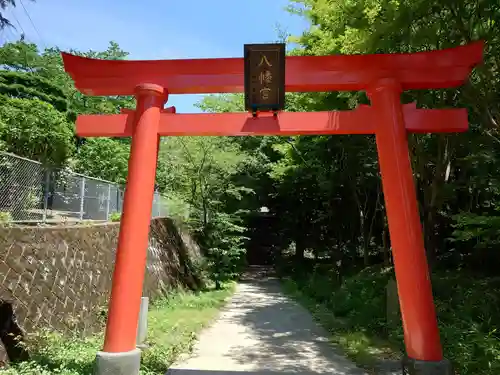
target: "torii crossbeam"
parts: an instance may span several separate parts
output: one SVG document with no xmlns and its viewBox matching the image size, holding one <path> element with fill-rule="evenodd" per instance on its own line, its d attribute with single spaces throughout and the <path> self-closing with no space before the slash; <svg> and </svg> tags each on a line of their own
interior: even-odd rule
<svg viewBox="0 0 500 375">
<path fill-rule="evenodd" d="M 353 111 L 310 112 L 280 112 L 276 118 L 271 114 L 263 114 L 256 118 L 244 112 L 234 113 L 174 114 L 172 110 L 161 111 L 158 129 L 159 136 L 234 136 L 257 135 L 307 135 L 360 134 L 375 134 L 376 130 L 377 114 L 370 106 L 362 105 Z M 413 133 L 452 132 L 462 132 L 467 130 L 467 111 L 463 109 L 417 109 L 415 103 L 403 105 L 403 113 L 407 132 Z M 135 114 L 133 110 L 126 110 L 120 115 L 89 115 L 79 116 L 76 123 L 77 134 L 81 137 L 94 137 L 98 136 L 117 137 L 133 137 Z"/>
<path fill-rule="evenodd" d="M 407 133 L 461 132 L 467 130 L 467 114 L 465 109 L 417 109 L 415 104 L 401 105 L 400 95 L 403 90 L 451 88 L 461 85 L 468 77 L 473 67 L 482 61 L 483 41 L 446 50 L 416 53 L 339 56 L 286 56 L 285 89 L 289 92 L 309 92 L 349 90 L 367 91 L 371 106 L 360 106 L 352 111 L 301 113 L 282 112 L 275 116 L 265 114 L 255 118 L 246 113 L 202 114 L 176 114 L 173 107 L 163 109 L 169 94 L 206 93 L 238 93 L 244 90 L 244 63 L 242 58 L 151 61 L 126 61 L 90 59 L 63 53 L 64 66 L 80 91 L 89 95 L 136 95 L 137 110 L 124 110 L 119 115 L 80 115 L 77 121 L 77 135 L 84 137 L 132 137 L 130 160 L 106 331 L 104 348 L 97 359 L 109 364 L 108 354 L 113 353 L 133 364 L 126 371 L 127 375 L 138 373 L 140 355 L 134 347 L 146 260 L 149 226 L 153 197 L 159 136 L 222 135 L 375 134 L 378 152 L 407 351 L 406 371 L 414 374 L 451 374 L 451 366 L 443 358 L 428 269 L 407 142 Z"/>
</svg>

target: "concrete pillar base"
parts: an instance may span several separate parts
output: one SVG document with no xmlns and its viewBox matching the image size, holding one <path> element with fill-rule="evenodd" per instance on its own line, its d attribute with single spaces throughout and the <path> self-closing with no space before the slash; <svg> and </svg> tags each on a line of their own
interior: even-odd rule
<svg viewBox="0 0 500 375">
<path fill-rule="evenodd" d="M 141 300 L 140 311 L 139 315 L 137 331 L 136 340 L 136 347 L 140 348 L 145 343 L 147 336 L 147 321 L 148 317 L 149 297 L 142 297 Z"/>
<path fill-rule="evenodd" d="M 141 352 L 138 348 L 128 352 L 115 353 L 101 352 L 97 352 L 94 370 L 94 375 L 139 375 Z"/>
<path fill-rule="evenodd" d="M 453 367 L 450 361 L 445 359 L 436 362 L 430 361 L 425 361 L 417 360 L 407 357 L 403 358 L 403 375 L 455 375 Z"/>
</svg>

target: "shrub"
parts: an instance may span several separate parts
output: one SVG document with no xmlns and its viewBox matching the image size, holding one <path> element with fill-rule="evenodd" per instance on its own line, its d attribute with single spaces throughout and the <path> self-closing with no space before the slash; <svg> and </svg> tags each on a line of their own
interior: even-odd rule
<svg viewBox="0 0 500 375">
<path fill-rule="evenodd" d="M 109 215 L 109 220 L 112 222 L 119 222 L 121 219 L 121 212 L 114 212 Z"/>
<path fill-rule="evenodd" d="M 11 223 L 13 219 L 11 213 L 7 211 L 0 211 L 0 224 L 5 225 Z"/>
</svg>

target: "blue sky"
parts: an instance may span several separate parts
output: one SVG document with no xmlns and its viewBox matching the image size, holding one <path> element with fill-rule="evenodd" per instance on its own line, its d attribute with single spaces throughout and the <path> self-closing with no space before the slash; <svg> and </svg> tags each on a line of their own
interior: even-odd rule
<svg viewBox="0 0 500 375">
<path fill-rule="evenodd" d="M 17 39 L 23 30 L 27 39 L 43 47 L 57 46 L 63 49 L 73 48 L 84 51 L 106 49 L 110 40 L 116 41 L 124 50 L 130 53 L 130 59 L 158 59 L 224 57 L 241 57 L 243 53 L 243 44 L 275 42 L 278 36 L 277 26 L 293 35 L 299 35 L 308 25 L 301 17 L 288 14 L 284 9 L 289 4 L 288 0 L 139 0 L 39 0 L 34 3 L 28 0 L 18 0 L 17 8 L 7 10 L 6 15 L 19 30 L 8 30 L 0 33 L 0 43 Z M 178 112 L 198 112 L 193 104 L 201 99 L 201 95 L 176 95 L 171 97 L 168 104 L 177 106 Z"/>
</svg>

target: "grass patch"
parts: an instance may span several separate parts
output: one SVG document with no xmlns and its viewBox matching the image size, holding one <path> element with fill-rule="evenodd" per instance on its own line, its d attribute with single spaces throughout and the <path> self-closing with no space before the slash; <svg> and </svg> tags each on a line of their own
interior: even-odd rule
<svg viewBox="0 0 500 375">
<path fill-rule="evenodd" d="M 291 296 L 310 311 L 314 319 L 330 333 L 329 339 L 335 346 L 339 346 L 351 360 L 361 367 L 371 372 L 376 372 L 377 367 L 381 360 L 393 360 L 398 359 L 401 355 L 399 348 L 395 345 L 387 340 L 370 334 L 366 329 L 355 327 L 349 319 L 344 317 L 336 316 L 325 301 L 320 302 L 308 293 L 304 286 L 290 278 L 284 278 L 282 281 L 283 288 L 286 293 Z"/>
<path fill-rule="evenodd" d="M 394 276 L 392 270 L 379 267 L 368 268 L 353 276 L 345 279 L 341 286 L 336 288 L 330 287 L 336 283 L 324 267 L 317 267 L 306 272 L 295 270 L 284 274 L 283 282 L 285 291 L 294 297 L 311 311 L 316 320 L 330 332 L 332 342 L 343 348 L 347 355 L 360 366 L 375 372 L 377 364 L 384 359 L 399 359 L 404 350 L 402 324 L 388 325 L 386 310 L 386 286 L 389 278 Z M 459 375 L 491 375 L 500 373 L 500 278 L 479 278 L 456 271 L 451 272 L 437 272 L 432 277 L 437 312 L 445 356 L 452 361 Z"/>
<path fill-rule="evenodd" d="M 148 334 L 147 343 L 151 346 L 142 353 L 141 375 L 163 375 L 178 355 L 190 350 L 198 332 L 212 321 L 229 296 L 233 293 L 234 284 L 226 284 L 223 290 L 212 290 L 196 293 L 178 292 L 167 298 L 155 301 L 150 308 L 148 316 Z M 58 334 L 46 332 L 32 337 L 29 341 L 29 347 L 32 354 L 32 361 L 16 364 L 0 373 L 7 375 L 87 375 L 92 374 L 93 364 L 96 352 L 102 348 L 103 336 L 99 335 L 83 339 L 75 337 L 64 337 Z"/>
<path fill-rule="evenodd" d="M 196 337 L 200 330 L 212 322 L 227 299 L 233 292 L 235 284 L 228 284 L 224 289 L 200 293 L 180 294 L 169 300 L 160 300 L 154 306 L 148 317 L 148 337 L 147 342 L 151 348 L 143 352 L 141 374 L 148 375 L 159 374 L 163 375 L 179 354 L 189 352 Z"/>
</svg>

